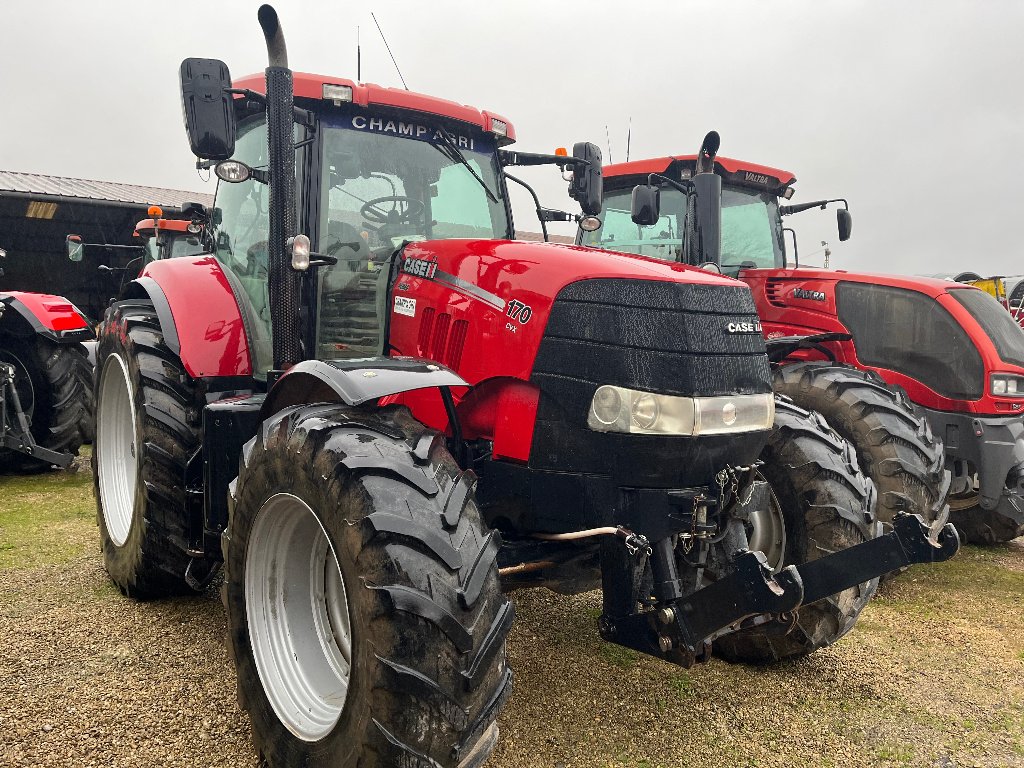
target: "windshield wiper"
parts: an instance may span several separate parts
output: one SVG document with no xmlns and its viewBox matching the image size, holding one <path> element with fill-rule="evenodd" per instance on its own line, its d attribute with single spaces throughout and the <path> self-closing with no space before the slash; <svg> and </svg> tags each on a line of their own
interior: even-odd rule
<svg viewBox="0 0 1024 768">
<path fill-rule="evenodd" d="M 436 132 L 444 141 L 444 148 L 440 145 L 432 143 L 431 144 L 450 159 L 461 164 L 466 168 L 482 187 L 492 202 L 497 203 L 499 202 L 498 198 L 490 189 L 486 183 L 469 162 L 464 155 L 458 148 L 454 140 L 443 127 L 438 126 Z"/>
</svg>

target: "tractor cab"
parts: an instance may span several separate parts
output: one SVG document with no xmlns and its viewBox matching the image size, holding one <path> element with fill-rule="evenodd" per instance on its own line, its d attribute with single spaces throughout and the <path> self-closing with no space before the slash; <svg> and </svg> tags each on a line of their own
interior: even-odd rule
<svg viewBox="0 0 1024 768">
<path fill-rule="evenodd" d="M 514 229 L 503 169 L 504 165 L 551 163 L 574 167 L 579 199 L 599 207 L 600 189 L 587 184 L 583 164 L 572 165 L 589 152 L 597 153 L 593 167 L 599 176 L 600 154 L 593 145 L 578 144 L 571 158 L 502 151 L 516 139 L 513 125 L 504 117 L 434 97 L 342 79 L 295 72 L 293 79 L 294 101 L 298 118 L 295 125 L 298 231 L 308 236 L 316 272 L 301 290 L 316 319 L 305 328 L 303 343 L 318 359 L 357 358 L 385 353 L 386 294 L 398 264 L 396 258 L 404 245 L 455 239 L 489 241 L 512 240 Z M 220 182 L 212 212 L 214 256 L 233 277 L 248 317 L 257 372 L 272 368 L 268 240 L 270 235 L 267 122 L 264 101 L 265 79 L 262 74 L 234 81 L 235 144 L 230 159 L 215 166 Z M 405 260 L 402 270 L 417 277 L 432 278 L 436 265 Z"/>
<path fill-rule="evenodd" d="M 688 155 L 636 161 L 605 167 L 605 212 L 601 227 L 591 232 L 580 231 L 579 241 L 585 245 L 686 263 L 683 240 L 686 230 L 687 206 L 691 196 L 686 189 L 696 175 L 697 155 Z M 713 173 L 721 178 L 721 272 L 735 276 L 743 268 L 786 268 L 783 216 L 790 212 L 782 202 L 792 196 L 795 176 L 787 171 L 716 156 L 713 162 Z M 632 219 L 633 190 L 638 184 L 657 188 L 660 203 L 657 220 L 641 226 Z M 842 240 L 849 238 L 850 220 L 846 210 L 846 235 Z M 812 205 L 824 207 L 821 201 Z"/>
<path fill-rule="evenodd" d="M 151 206 L 147 212 L 150 217 L 137 222 L 132 236 L 142 241 L 144 250 L 142 261 L 144 265 L 156 260 L 195 255 L 210 251 L 206 233 L 206 221 L 207 213 L 205 207 L 198 203 L 186 203 L 176 215 L 180 215 L 184 218 L 167 218 L 160 206 Z"/>
</svg>

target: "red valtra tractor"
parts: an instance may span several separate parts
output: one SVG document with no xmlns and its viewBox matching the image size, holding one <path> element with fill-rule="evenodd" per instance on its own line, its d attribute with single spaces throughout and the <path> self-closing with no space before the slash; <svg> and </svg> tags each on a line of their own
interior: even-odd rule
<svg viewBox="0 0 1024 768">
<path fill-rule="evenodd" d="M 688 267 L 584 248 L 514 241 L 504 167 L 550 163 L 571 169 L 571 193 L 589 217 L 601 211 L 600 151 L 580 142 L 569 157 L 513 152 L 514 128 L 506 118 L 438 98 L 290 70 L 277 14 L 267 5 L 258 11 L 271 62 L 264 76 L 232 81 L 224 62 L 188 58 L 181 66 L 183 106 L 191 148 L 221 179 L 210 218 L 213 253 L 151 261 L 109 309 L 99 332 L 95 474 L 101 540 L 108 574 L 129 597 L 150 598 L 203 589 L 223 564 L 229 644 L 258 752 L 270 766 L 479 766 L 496 743 L 498 714 L 512 689 L 504 642 L 515 613 L 503 590 L 536 584 L 567 592 L 603 589 L 602 637 L 685 666 L 708 657 L 713 645 L 729 658 L 764 660 L 809 653 L 847 633 L 884 572 L 953 556 L 960 542 L 950 526 L 934 538 L 917 515 L 901 515 L 883 536 L 872 512 L 874 493 L 849 446 L 816 415 L 774 398 L 764 343 L 757 322 L 748 288 L 728 278 Z"/>
<path fill-rule="evenodd" d="M 83 341 L 94 339 L 92 329 L 77 308 L 61 296 L 0 290 L 0 472 L 44 469 L 51 466 L 68 467 L 83 442 L 91 438 L 92 406 L 92 373 Z"/>
<path fill-rule="evenodd" d="M 861 465 L 879 487 L 879 517 L 886 521 L 898 510 L 914 511 L 937 525 L 943 521 L 947 480 L 940 471 L 942 443 L 949 486 L 949 516 L 966 539 L 979 543 L 1006 541 L 1024 533 L 1024 332 L 992 296 L 971 286 L 944 280 L 800 267 L 793 235 L 793 267 L 787 266 L 783 217 L 838 202 L 839 240 L 848 240 L 853 224 L 844 200 L 823 200 L 787 206 L 796 177 L 788 172 L 718 156 L 716 142 L 699 153 L 631 162 L 605 167 L 605 214 L 600 229 L 580 232 L 579 241 L 588 246 L 614 249 L 685 264 L 701 264 L 697 241 L 708 228 L 721 227 L 721 256 L 709 268 L 739 277 L 750 286 L 773 362 L 784 363 L 775 369 L 776 390 L 791 397 L 798 405 L 821 412 L 835 429 L 856 446 Z M 720 218 L 710 223 L 698 221 L 693 209 L 704 177 L 716 178 L 722 201 Z"/>
</svg>

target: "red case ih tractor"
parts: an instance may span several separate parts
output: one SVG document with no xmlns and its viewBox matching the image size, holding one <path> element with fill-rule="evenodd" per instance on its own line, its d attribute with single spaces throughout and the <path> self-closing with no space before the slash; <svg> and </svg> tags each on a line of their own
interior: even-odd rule
<svg viewBox="0 0 1024 768">
<path fill-rule="evenodd" d="M 91 438 L 92 402 L 92 376 L 86 350 L 81 343 L 95 337 L 83 315 L 67 300 L 59 296 L 0 290 L 0 470 L 37 470 L 52 466 L 68 467 L 83 442 Z"/>
<path fill-rule="evenodd" d="M 183 106 L 191 147 L 198 157 L 215 163 L 220 183 L 211 216 L 213 254 L 152 261 L 109 309 L 99 332 L 95 474 L 101 540 L 108 574 L 127 595 L 149 598 L 204 588 L 223 562 L 229 643 L 258 752 L 270 766 L 479 766 L 495 745 L 497 716 L 512 689 L 504 642 L 515 613 L 502 589 L 537 584 L 569 592 L 602 586 L 605 603 L 599 629 L 605 638 L 682 665 L 706 658 L 713 644 L 730 658 L 763 660 L 808 653 L 848 632 L 882 574 L 909 563 L 944 560 L 959 548 L 951 526 L 932 541 L 920 517 L 901 515 L 890 534 L 878 535 L 871 483 L 859 472 L 853 450 L 818 417 L 774 397 L 762 335 L 728 328 L 757 324 L 748 288 L 733 280 L 691 268 L 587 249 L 515 241 L 503 166 L 551 163 L 572 169 L 571 192 L 588 216 L 601 212 L 600 151 L 581 142 L 570 157 L 511 152 L 514 127 L 503 117 L 436 98 L 337 78 L 291 73 L 276 12 L 266 5 L 259 12 L 271 62 L 264 76 L 232 81 L 223 62 L 189 58 L 181 66 Z"/>
<path fill-rule="evenodd" d="M 946 490 L 940 469 L 938 437 L 945 445 L 945 465 L 951 474 L 950 517 L 967 540 L 980 543 L 1006 541 L 1024 533 L 1024 334 L 1002 306 L 980 289 L 944 280 L 786 266 L 783 216 L 838 202 L 845 206 L 838 211 L 840 240 L 848 239 L 852 224 L 843 200 L 825 200 L 786 206 L 796 178 L 789 172 L 717 156 L 709 153 L 637 161 L 605 167 L 606 212 L 600 230 L 579 233 L 579 242 L 693 265 L 702 259 L 694 250 L 703 228 L 721 226 L 721 260 L 711 268 L 735 275 L 750 286 L 773 361 L 785 363 L 776 370 L 776 389 L 804 407 L 820 411 L 837 431 L 857 446 L 860 464 L 880 488 L 879 517 L 885 520 L 898 510 L 912 511 L 941 523 Z M 721 220 L 705 224 L 688 212 L 701 177 L 716 177 L 722 200 Z"/>
</svg>

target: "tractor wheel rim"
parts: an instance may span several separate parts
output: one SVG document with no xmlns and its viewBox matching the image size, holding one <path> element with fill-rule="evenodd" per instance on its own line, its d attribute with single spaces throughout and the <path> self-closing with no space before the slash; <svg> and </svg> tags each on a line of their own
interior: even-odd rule
<svg viewBox="0 0 1024 768">
<path fill-rule="evenodd" d="M 97 407 L 95 445 L 100 503 L 107 532 L 116 546 L 124 546 L 131 529 L 138 477 L 138 450 L 132 386 L 126 363 L 119 354 L 107 357 L 102 370 Z"/>
<path fill-rule="evenodd" d="M 14 379 L 14 386 L 23 412 L 30 423 L 35 409 L 35 390 L 27 366 L 17 355 L 8 350 L 0 351 L 0 361 L 14 366 L 15 370 Z M 17 423 L 14 419 L 13 403 L 8 403 L 10 423 Z"/>
<path fill-rule="evenodd" d="M 773 572 L 777 572 L 782 569 L 785 561 L 787 538 L 785 522 L 780 505 L 773 491 L 769 490 L 769 496 L 767 508 L 753 511 L 750 517 L 750 529 L 748 533 L 748 544 L 750 550 L 762 552 Z"/>
<path fill-rule="evenodd" d="M 980 501 L 980 495 L 979 490 L 973 489 L 963 493 L 955 494 L 950 494 L 948 498 L 948 503 L 950 511 L 960 511 L 967 510 L 979 505 Z"/>
<path fill-rule="evenodd" d="M 280 493 L 267 500 L 256 515 L 245 556 L 244 586 L 248 628 L 254 661 L 265 695 L 282 724 L 301 741 L 314 742 L 328 735 L 339 720 L 346 701 L 351 672 L 352 634 L 346 588 L 332 545 L 318 517 L 304 501 L 291 494 Z"/>
</svg>

